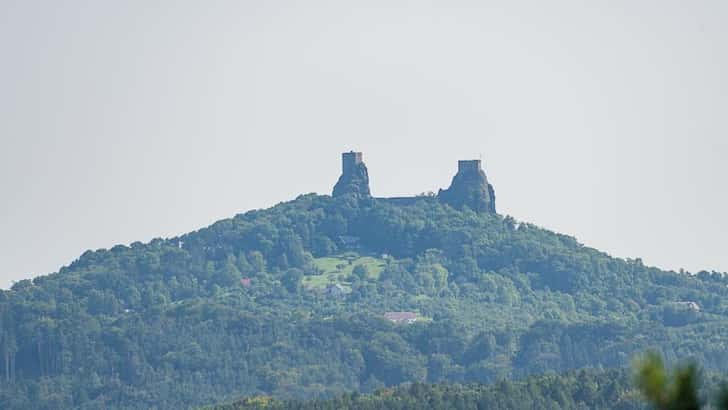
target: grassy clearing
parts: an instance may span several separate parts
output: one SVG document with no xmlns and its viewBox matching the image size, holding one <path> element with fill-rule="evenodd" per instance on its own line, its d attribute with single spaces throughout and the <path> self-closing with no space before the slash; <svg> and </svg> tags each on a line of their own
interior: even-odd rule
<svg viewBox="0 0 728 410">
<path fill-rule="evenodd" d="M 317 258 L 313 261 L 322 272 L 320 275 L 306 276 L 303 280 L 303 284 L 306 288 L 315 289 L 325 288 L 329 284 L 341 284 L 342 286 L 349 287 L 351 278 L 350 277 L 355 266 L 362 265 L 367 267 L 368 277 L 372 279 L 378 279 L 386 263 L 383 259 L 370 256 L 362 256 L 349 254 L 327 257 Z"/>
<path fill-rule="evenodd" d="M 430 317 L 424 316 L 419 313 L 420 312 L 415 312 L 417 316 L 417 322 L 424 323 L 428 323 L 433 321 L 434 320 Z"/>
</svg>

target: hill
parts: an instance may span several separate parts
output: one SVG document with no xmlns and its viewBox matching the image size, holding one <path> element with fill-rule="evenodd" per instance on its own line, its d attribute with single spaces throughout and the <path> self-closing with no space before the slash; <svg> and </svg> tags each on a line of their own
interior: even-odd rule
<svg viewBox="0 0 728 410">
<path fill-rule="evenodd" d="M 724 274 L 704 272 L 694 275 L 665 271 L 643 265 L 640 260 L 621 260 L 578 243 L 575 239 L 494 213 L 494 192 L 483 178 L 475 178 L 478 188 L 447 191 L 468 193 L 468 201 L 428 196 L 397 200 L 372 198 L 362 190 L 331 196 L 308 194 L 265 210 L 250 211 L 182 236 L 87 252 L 57 273 L 19 282 L 0 296 L 0 408 L 180 408 L 263 394 L 279 397 L 320 397 L 353 390 L 368 392 L 406 382 L 482 383 L 568 369 L 624 367 L 634 354 L 655 346 L 670 360 L 693 357 L 711 370 L 728 371 L 728 281 Z M 467 204 L 486 203 L 474 212 Z"/>
</svg>

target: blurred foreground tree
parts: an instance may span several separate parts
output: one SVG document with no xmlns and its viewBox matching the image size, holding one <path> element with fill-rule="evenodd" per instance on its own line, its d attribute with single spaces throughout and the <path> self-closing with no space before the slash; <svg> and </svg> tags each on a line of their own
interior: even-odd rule
<svg viewBox="0 0 728 410">
<path fill-rule="evenodd" d="M 699 397 L 700 372 L 697 366 L 693 363 L 679 366 L 670 371 L 666 368 L 662 358 L 657 352 L 650 351 L 635 360 L 634 366 L 635 370 L 636 384 L 648 401 L 658 410 L 700 410 L 702 403 Z M 728 410 L 728 385 L 723 385 L 718 396 L 717 405 L 718 410 Z"/>
</svg>

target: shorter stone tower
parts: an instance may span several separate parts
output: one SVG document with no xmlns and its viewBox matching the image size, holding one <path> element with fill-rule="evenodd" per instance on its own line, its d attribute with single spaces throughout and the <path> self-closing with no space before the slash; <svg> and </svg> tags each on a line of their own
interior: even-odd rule
<svg viewBox="0 0 728 410">
<path fill-rule="evenodd" d="M 439 191 L 438 196 L 439 200 L 461 210 L 465 206 L 476 212 L 495 213 L 495 193 L 492 185 L 488 183 L 486 175 L 482 169 L 480 160 L 460 160 L 458 163 L 458 171 L 448 189 Z"/>
<path fill-rule="evenodd" d="M 342 153 L 342 173 L 333 189 L 333 196 L 340 196 L 346 194 L 354 194 L 361 197 L 370 197 L 368 171 L 363 161 L 363 153 L 351 151 Z"/>
</svg>

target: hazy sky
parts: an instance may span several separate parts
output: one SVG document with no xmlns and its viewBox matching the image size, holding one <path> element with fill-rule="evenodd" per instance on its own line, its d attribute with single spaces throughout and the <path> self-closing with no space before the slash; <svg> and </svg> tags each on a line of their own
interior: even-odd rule
<svg viewBox="0 0 728 410">
<path fill-rule="evenodd" d="M 0 284 L 55 271 L 87 250 L 180 234 L 250 209 L 267 207 L 307 192 L 329 193 L 340 172 L 340 151 L 360 149 L 369 168 L 372 193 L 378 196 L 413 194 L 448 186 L 458 159 L 481 158 L 496 192 L 498 212 L 578 237 L 581 242 L 621 257 L 642 257 L 646 263 L 673 269 L 727 271 L 728 193 L 728 1 L 380 1 L 108 1 L 0 1 Z"/>
</svg>

